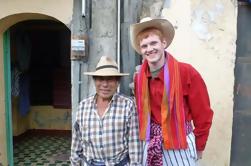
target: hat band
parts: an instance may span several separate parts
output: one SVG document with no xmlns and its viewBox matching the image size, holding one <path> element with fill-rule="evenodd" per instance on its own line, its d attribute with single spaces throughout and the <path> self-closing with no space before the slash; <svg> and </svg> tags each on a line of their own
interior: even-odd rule
<svg viewBox="0 0 251 166">
<path fill-rule="evenodd" d="M 101 69 L 108 68 L 113 68 L 118 69 L 118 67 L 117 66 L 109 65 L 105 65 L 103 66 L 98 67 L 97 66 L 96 71 Z"/>
</svg>

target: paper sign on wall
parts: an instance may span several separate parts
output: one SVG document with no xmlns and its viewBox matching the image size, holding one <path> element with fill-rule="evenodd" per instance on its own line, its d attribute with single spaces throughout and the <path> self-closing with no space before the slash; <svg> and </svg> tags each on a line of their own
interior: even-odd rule
<svg viewBox="0 0 251 166">
<path fill-rule="evenodd" d="M 71 42 L 72 51 L 84 51 L 85 49 L 85 41 L 83 40 L 74 40 L 74 38 Z"/>
<path fill-rule="evenodd" d="M 87 45 L 86 47 L 87 43 L 87 36 L 85 35 L 81 35 L 77 36 L 72 36 L 71 43 L 71 59 L 74 60 L 80 60 L 87 56 Z"/>
</svg>

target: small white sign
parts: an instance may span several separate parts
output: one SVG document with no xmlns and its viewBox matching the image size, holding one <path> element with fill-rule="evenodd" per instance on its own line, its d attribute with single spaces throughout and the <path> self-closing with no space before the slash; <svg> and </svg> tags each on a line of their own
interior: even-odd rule
<svg viewBox="0 0 251 166">
<path fill-rule="evenodd" d="M 85 40 L 78 40 L 72 39 L 71 42 L 71 47 L 73 51 L 84 51 L 85 49 Z"/>
</svg>

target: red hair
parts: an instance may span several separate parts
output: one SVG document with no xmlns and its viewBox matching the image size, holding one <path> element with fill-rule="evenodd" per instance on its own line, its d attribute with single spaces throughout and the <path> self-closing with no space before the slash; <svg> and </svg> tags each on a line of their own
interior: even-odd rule
<svg viewBox="0 0 251 166">
<path fill-rule="evenodd" d="M 137 34 L 136 39 L 137 44 L 139 45 L 140 41 L 148 37 L 149 37 L 150 34 L 154 34 L 158 36 L 159 36 L 160 40 L 163 41 L 164 39 L 163 34 L 159 29 L 155 28 L 151 28 L 153 27 L 149 28 L 148 28 L 144 30 Z"/>
</svg>

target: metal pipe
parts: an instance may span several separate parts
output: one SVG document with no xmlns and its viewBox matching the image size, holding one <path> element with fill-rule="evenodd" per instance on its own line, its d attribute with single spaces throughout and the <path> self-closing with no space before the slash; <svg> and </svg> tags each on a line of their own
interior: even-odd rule
<svg viewBox="0 0 251 166">
<path fill-rule="evenodd" d="M 119 71 L 120 69 L 120 34 L 121 36 L 120 31 L 120 8 L 121 4 L 120 6 L 121 1 L 119 0 L 117 0 L 117 61 Z"/>
<path fill-rule="evenodd" d="M 117 59 L 118 69 L 120 72 L 120 39 L 121 37 L 120 34 L 121 36 L 120 31 L 120 20 L 121 22 L 120 18 L 120 14 L 121 10 L 120 12 L 121 4 L 121 0 L 117 0 Z M 120 88 L 118 88 L 118 93 L 120 90 Z"/>
</svg>

